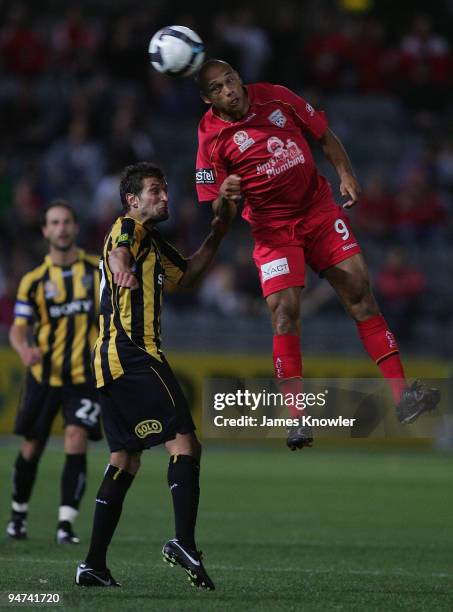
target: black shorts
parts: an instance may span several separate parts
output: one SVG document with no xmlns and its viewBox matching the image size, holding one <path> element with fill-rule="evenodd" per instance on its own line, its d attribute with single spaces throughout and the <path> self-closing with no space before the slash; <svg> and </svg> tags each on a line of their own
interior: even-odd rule
<svg viewBox="0 0 453 612">
<path fill-rule="evenodd" d="M 112 382 L 99 389 L 99 396 L 105 433 L 111 452 L 122 450 L 138 451 L 155 446 L 175 438 L 177 433 L 183 434 L 193 432 L 195 428 L 187 401 L 179 384 L 168 363 L 152 359 L 148 368 L 144 366 L 136 371 L 128 371 Z"/>
<path fill-rule="evenodd" d="M 38 383 L 32 374 L 28 372 L 21 398 L 15 424 L 14 433 L 23 436 L 28 439 L 46 442 L 54 420 L 61 407 L 63 414 L 64 426 L 71 425 L 77 425 L 87 430 L 89 439 L 95 441 L 100 440 L 102 436 L 100 421 L 100 409 L 98 393 L 93 382 L 76 385 L 64 385 L 60 387 L 55 387 Z"/>
</svg>

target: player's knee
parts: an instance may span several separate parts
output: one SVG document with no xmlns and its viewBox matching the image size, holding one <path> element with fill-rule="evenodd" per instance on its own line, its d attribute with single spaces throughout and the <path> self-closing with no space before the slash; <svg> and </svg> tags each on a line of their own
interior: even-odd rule
<svg viewBox="0 0 453 612">
<path fill-rule="evenodd" d="M 125 469 L 132 474 L 136 474 L 138 471 L 141 465 L 141 453 L 139 452 L 135 452 L 131 453 L 128 453 L 126 466 Z"/>
<path fill-rule="evenodd" d="M 195 434 L 178 434 L 174 440 L 170 440 L 165 444 L 166 448 L 170 455 L 187 455 L 192 456 L 196 459 L 199 460 L 201 456 L 201 445 Z"/>
<path fill-rule="evenodd" d="M 43 451 L 43 445 L 40 441 L 36 440 L 24 440 L 21 446 L 21 454 L 23 458 L 27 461 L 38 461 Z"/>
<path fill-rule="evenodd" d="M 87 449 L 87 434 L 86 430 L 80 427 L 76 426 L 67 426 L 65 429 L 64 439 L 65 453 L 85 453 Z"/>
<path fill-rule="evenodd" d="M 294 334 L 298 333 L 299 325 L 299 320 L 298 313 L 286 308 L 282 307 L 273 313 L 273 317 L 272 318 L 274 333 L 278 335 L 289 334 Z"/>
<path fill-rule="evenodd" d="M 279 335 L 288 334 L 298 334 L 300 331 L 300 288 L 292 288 L 270 295 L 266 300 L 271 313 L 273 330 L 275 334 Z"/>
<path fill-rule="evenodd" d="M 358 321 L 363 321 L 373 316 L 379 312 L 376 301 L 371 291 L 368 280 L 365 280 L 360 283 L 351 291 L 348 302 L 347 308 L 353 318 Z"/>
</svg>

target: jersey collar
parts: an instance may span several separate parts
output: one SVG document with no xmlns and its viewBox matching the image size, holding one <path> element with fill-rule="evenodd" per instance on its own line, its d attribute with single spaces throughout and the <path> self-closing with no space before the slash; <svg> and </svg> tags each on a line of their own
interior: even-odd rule
<svg viewBox="0 0 453 612">
<path fill-rule="evenodd" d="M 62 266 L 58 264 L 55 264 L 52 260 L 50 254 L 47 254 L 44 259 L 45 263 L 50 267 L 65 268 L 70 267 L 76 263 L 82 261 L 84 256 L 85 252 L 84 250 L 79 248 L 77 253 L 77 257 L 72 264 L 70 264 Z"/>
</svg>

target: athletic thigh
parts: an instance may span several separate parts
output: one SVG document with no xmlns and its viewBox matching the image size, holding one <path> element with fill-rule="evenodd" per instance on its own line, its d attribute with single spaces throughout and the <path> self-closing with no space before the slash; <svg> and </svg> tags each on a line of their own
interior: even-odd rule
<svg viewBox="0 0 453 612">
<path fill-rule="evenodd" d="M 99 395 L 93 383 L 86 383 L 78 385 L 65 385 L 63 389 L 63 397 L 62 401 L 63 407 L 63 415 L 65 427 L 69 425 L 76 425 L 86 430 L 90 440 L 97 441 L 103 438 L 102 437 Z"/>
<path fill-rule="evenodd" d="M 362 251 L 352 230 L 348 217 L 340 207 L 332 201 L 326 203 L 319 207 L 315 207 L 300 224 L 300 230 L 304 239 L 306 260 L 312 269 L 317 273 L 323 275 L 325 270 Z"/>
<path fill-rule="evenodd" d="M 33 376 L 28 370 L 21 395 L 14 430 L 15 434 L 21 435 L 30 440 L 37 440 L 44 445 L 49 435 L 55 417 L 61 406 L 61 398 L 62 396 L 61 387 L 52 387 L 48 385 L 43 385 L 37 382 Z"/>
<path fill-rule="evenodd" d="M 270 244 L 260 242 L 256 242 L 253 254 L 253 258 L 258 271 L 264 299 L 270 295 L 288 288 L 297 287 L 303 287 L 305 280 L 305 259 L 303 247 L 294 245 L 286 246 L 274 246 Z"/>
</svg>

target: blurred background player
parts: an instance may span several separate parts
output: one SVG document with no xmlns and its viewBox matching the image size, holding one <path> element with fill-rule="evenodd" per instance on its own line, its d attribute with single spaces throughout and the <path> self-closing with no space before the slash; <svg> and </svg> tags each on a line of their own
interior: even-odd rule
<svg viewBox="0 0 453 612">
<path fill-rule="evenodd" d="M 57 543 L 77 544 L 79 540 L 72 529 L 85 488 L 86 480 L 86 456 L 88 439 L 99 440 L 101 436 L 99 417 L 100 409 L 90 366 L 90 351 L 97 335 L 99 276 L 99 258 L 85 253 L 75 244 L 79 229 L 75 212 L 65 200 L 56 200 L 50 203 L 43 214 L 42 232 L 49 245 L 49 251 L 42 264 L 25 274 L 18 289 L 14 322 L 10 330 L 10 342 L 27 368 L 26 380 L 19 407 L 14 432 L 24 437 L 13 471 L 12 515 L 5 531 L 13 539 L 26 539 L 28 505 L 37 473 L 38 464 L 45 447 L 53 422 L 60 409 L 63 413 L 65 462 L 61 479 L 61 498 L 56 536 Z"/>
<path fill-rule="evenodd" d="M 329 127 L 325 114 L 316 110 L 305 100 L 283 86 L 261 83 L 244 86 L 239 74 L 225 61 L 209 60 L 202 66 L 198 75 L 202 98 L 210 107 L 199 124 L 196 179 L 199 201 L 212 201 L 214 211 L 224 210 L 232 219 L 240 201 L 244 196 L 243 218 L 250 223 L 255 243 L 253 257 L 259 272 L 262 290 L 271 314 L 273 330 L 273 355 L 275 374 L 283 393 L 302 393 L 302 363 L 300 345 L 300 299 L 305 280 L 305 260 L 316 273 L 326 277 L 355 323 L 365 350 L 376 363 L 390 386 L 399 420 L 404 423 L 412 422 L 422 413 L 433 409 L 439 401 L 439 391 L 427 388 L 417 381 L 408 387 L 395 338 L 379 309 L 370 287 L 368 269 L 347 217 L 334 200 L 329 183 L 317 170 L 307 138 L 316 140 L 340 177 L 340 194 L 348 198 L 342 209 L 348 209 L 357 203 L 361 190 L 343 145 Z M 313 444 L 310 428 L 297 427 L 289 431 L 288 445 L 292 450 Z M 297 417 L 300 413 L 292 405 L 291 415 Z"/>
<path fill-rule="evenodd" d="M 211 262 L 229 225 L 216 217 L 212 223 L 211 232 L 193 256 L 187 260 L 159 234 L 155 226 L 168 218 L 167 183 L 161 170 L 151 163 L 141 162 L 125 168 L 120 185 L 124 215 L 117 219 L 105 241 L 102 262 L 100 333 L 94 352 L 94 368 L 104 422 L 105 432 L 112 453 L 97 496 L 90 548 L 85 561 L 78 566 L 75 581 L 79 586 L 119 586 L 106 566 L 107 550 L 121 515 L 124 498 L 139 468 L 142 451 L 163 443 L 170 455 L 168 470 L 168 484 L 172 495 L 175 519 L 176 537 L 165 544 L 163 548 L 164 561 L 184 567 L 193 586 L 210 590 L 215 587 L 205 570 L 195 543 L 195 528 L 200 493 L 199 482 L 201 446 L 194 432 L 195 428 L 185 396 L 160 348 L 161 305 L 164 280 L 187 288 L 197 282 Z"/>
</svg>

